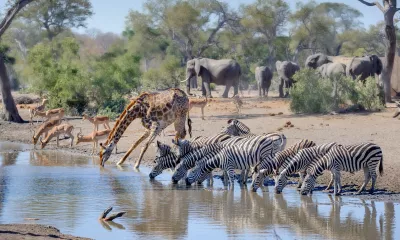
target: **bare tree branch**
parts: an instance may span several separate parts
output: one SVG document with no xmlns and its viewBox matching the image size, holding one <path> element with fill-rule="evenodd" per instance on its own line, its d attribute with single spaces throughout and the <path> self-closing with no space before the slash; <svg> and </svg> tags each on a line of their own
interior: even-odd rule
<svg viewBox="0 0 400 240">
<path fill-rule="evenodd" d="M 383 12 L 385 11 L 381 4 L 380 3 L 376 1 L 371 3 L 364 0 L 357 0 L 360 2 L 368 6 L 376 6 Z"/>
<path fill-rule="evenodd" d="M 21 9 L 34 0 L 18 0 L 7 12 L 3 20 L 1 21 L 0 26 L 0 37 L 4 34 L 5 30 L 9 27 L 11 23 L 14 18 L 18 13 Z"/>
</svg>

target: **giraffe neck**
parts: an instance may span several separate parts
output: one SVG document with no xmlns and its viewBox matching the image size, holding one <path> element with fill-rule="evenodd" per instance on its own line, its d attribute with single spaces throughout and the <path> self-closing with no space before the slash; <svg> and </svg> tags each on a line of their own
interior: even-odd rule
<svg viewBox="0 0 400 240">
<path fill-rule="evenodd" d="M 138 103 L 134 103 L 136 104 L 130 104 L 120 117 L 118 121 L 117 121 L 106 142 L 106 144 L 110 144 L 112 142 L 116 145 L 120 139 L 125 131 L 132 121 L 133 121 L 137 118 L 141 117 L 140 104 Z"/>
</svg>

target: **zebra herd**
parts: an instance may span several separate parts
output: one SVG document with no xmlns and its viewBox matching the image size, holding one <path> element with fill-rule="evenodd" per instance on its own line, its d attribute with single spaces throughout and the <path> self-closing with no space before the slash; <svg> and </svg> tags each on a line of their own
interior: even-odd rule
<svg viewBox="0 0 400 240">
<path fill-rule="evenodd" d="M 186 184 L 201 183 L 208 178 L 211 184 L 213 180 L 212 173 L 216 168 L 223 170 L 225 183 L 229 180 L 230 188 L 234 187 L 235 170 L 241 170 L 239 184 L 246 184 L 250 170 L 252 178 L 251 189 L 255 192 L 263 183 L 265 178 L 270 175 L 274 175 L 275 181 L 275 192 L 279 194 L 287 184 L 289 177 L 298 172 L 301 178 L 297 187 L 303 195 L 312 193 L 317 178 L 326 170 L 331 172 L 331 180 L 326 189 L 330 189 L 333 183 L 335 195 L 339 195 L 341 191 L 341 171 L 353 173 L 362 169 L 364 170 L 365 181 L 357 193 L 361 193 L 371 179 L 372 185 L 369 192 L 373 194 L 377 175 L 376 168 L 379 163 L 379 175 L 383 175 L 383 157 L 381 148 L 373 143 L 362 143 L 345 146 L 335 142 L 319 145 L 309 139 L 304 139 L 285 149 L 287 140 L 284 134 L 278 133 L 271 133 L 258 135 L 251 133 L 249 127 L 235 119 L 230 119 L 226 127 L 219 133 L 211 137 L 197 137 L 190 141 L 186 140 L 173 141 L 172 146 L 157 141 L 157 152 L 155 160 L 155 165 L 149 175 L 152 180 L 166 169 L 176 169 L 171 180 L 176 185 L 180 180 L 185 179 Z"/>
</svg>

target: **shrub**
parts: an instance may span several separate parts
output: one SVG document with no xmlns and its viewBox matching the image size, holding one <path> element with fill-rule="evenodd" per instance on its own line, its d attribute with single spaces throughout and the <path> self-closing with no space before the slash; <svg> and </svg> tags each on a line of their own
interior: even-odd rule
<svg viewBox="0 0 400 240">
<path fill-rule="evenodd" d="M 382 99 L 381 90 L 378 86 L 375 79 L 376 78 L 370 77 L 366 79 L 364 84 L 360 82 L 357 82 L 356 86 L 357 98 L 357 103 L 364 107 L 367 110 L 371 111 L 375 111 L 380 110 L 384 108 L 384 105 Z"/>
<path fill-rule="evenodd" d="M 332 93 L 332 86 L 329 81 L 325 80 L 321 80 L 314 70 L 310 69 L 303 69 L 295 74 L 294 79 L 296 82 L 290 92 L 292 99 L 290 106 L 291 110 L 297 113 L 323 113 L 328 112 L 332 109 L 333 99 L 331 95 Z"/>
<path fill-rule="evenodd" d="M 184 69 L 180 65 L 180 61 L 177 57 L 173 56 L 167 56 L 164 60 L 159 68 L 155 69 L 150 69 L 143 74 L 143 79 L 142 81 L 144 89 L 155 90 L 161 90 L 173 87 L 179 87 L 181 81 L 185 79 Z"/>
<path fill-rule="evenodd" d="M 329 79 L 322 79 L 314 70 L 308 69 L 304 69 L 295 74 L 294 79 L 296 82 L 290 91 L 292 99 L 290 106 L 291 110 L 297 113 L 325 113 L 334 110 L 338 110 L 340 105 L 347 105 L 351 104 L 360 106 L 365 109 L 370 111 L 374 111 L 382 109 L 385 106 L 382 104 L 381 91 L 373 77 L 366 79 L 364 83 L 360 81 L 354 81 L 352 78 L 338 75 L 330 77 Z"/>
<path fill-rule="evenodd" d="M 210 83 L 210 90 L 214 91 L 216 88 L 216 84 L 214 83 Z"/>
</svg>

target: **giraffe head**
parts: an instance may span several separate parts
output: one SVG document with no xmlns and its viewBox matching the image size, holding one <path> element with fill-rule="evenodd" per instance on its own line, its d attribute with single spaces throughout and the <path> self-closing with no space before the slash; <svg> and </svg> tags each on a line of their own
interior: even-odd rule
<svg viewBox="0 0 400 240">
<path fill-rule="evenodd" d="M 109 159 L 113 150 L 115 146 L 115 144 L 116 143 L 112 142 L 106 146 L 104 146 L 101 142 L 100 145 L 101 148 L 100 153 L 100 165 L 104 167 L 105 162 Z"/>
</svg>

